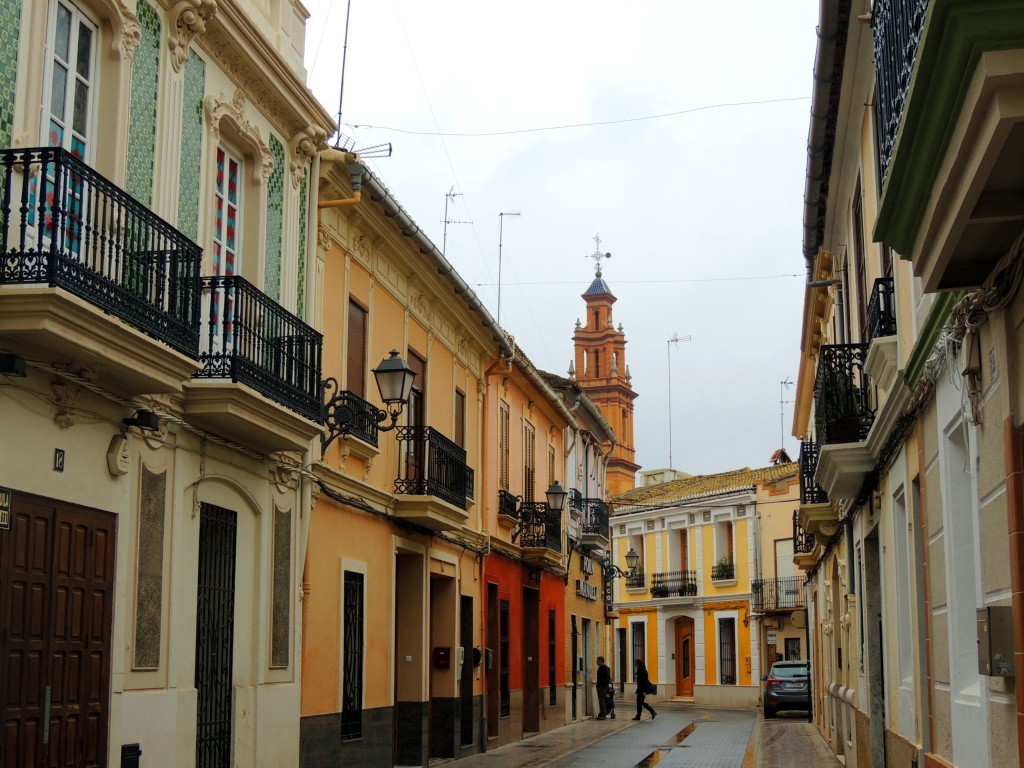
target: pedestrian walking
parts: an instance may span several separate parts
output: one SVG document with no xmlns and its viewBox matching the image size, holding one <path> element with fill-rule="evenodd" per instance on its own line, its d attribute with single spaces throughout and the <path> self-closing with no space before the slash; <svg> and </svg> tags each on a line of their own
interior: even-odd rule
<svg viewBox="0 0 1024 768">
<path fill-rule="evenodd" d="M 637 686 L 636 691 L 636 716 L 631 719 L 639 721 L 641 718 L 642 710 L 645 708 L 650 712 L 652 721 L 656 716 L 656 712 L 645 700 L 647 695 L 654 692 L 654 688 L 650 681 L 646 666 L 642 660 L 637 659 L 634 663 L 635 669 L 635 678 Z"/>
<path fill-rule="evenodd" d="M 603 656 L 597 656 L 596 688 L 599 705 L 599 711 L 598 720 L 604 720 L 608 714 L 607 701 L 609 689 L 611 685 L 611 670 L 606 664 Z"/>
</svg>

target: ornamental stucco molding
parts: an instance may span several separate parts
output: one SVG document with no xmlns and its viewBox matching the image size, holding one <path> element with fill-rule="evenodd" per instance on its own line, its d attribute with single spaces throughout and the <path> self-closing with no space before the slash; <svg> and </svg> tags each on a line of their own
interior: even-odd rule
<svg viewBox="0 0 1024 768">
<path fill-rule="evenodd" d="M 194 38 L 205 32 L 207 22 L 216 15 L 218 8 L 216 0 L 181 0 L 170 9 L 168 31 L 168 47 L 170 51 L 172 65 L 176 73 L 180 72 L 189 55 L 189 45 Z"/>
<path fill-rule="evenodd" d="M 122 0 L 109 0 L 110 14 L 117 17 L 120 27 L 120 34 L 112 35 L 112 48 L 114 52 L 120 55 L 123 60 L 131 62 L 141 42 L 141 26 L 137 17 Z"/>
<path fill-rule="evenodd" d="M 222 93 L 218 96 L 207 96 L 204 100 L 204 110 L 214 141 L 219 141 L 221 133 L 221 121 L 227 117 L 234 123 L 242 139 L 248 144 L 254 155 L 258 156 L 258 179 L 267 184 L 274 167 L 274 161 L 268 145 L 264 142 L 258 129 L 250 123 L 245 114 L 245 95 L 241 90 L 237 90 L 230 101 Z"/>
<path fill-rule="evenodd" d="M 290 142 L 292 146 L 292 157 L 289 166 L 293 188 L 298 188 L 311 161 L 319 151 L 326 148 L 327 133 L 322 129 L 314 126 L 310 126 L 299 131 L 293 136 Z"/>
</svg>

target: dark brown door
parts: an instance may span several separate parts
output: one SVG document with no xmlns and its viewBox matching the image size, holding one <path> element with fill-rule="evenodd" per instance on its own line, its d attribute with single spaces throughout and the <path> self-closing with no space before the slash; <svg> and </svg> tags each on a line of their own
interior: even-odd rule
<svg viewBox="0 0 1024 768">
<path fill-rule="evenodd" d="M 540 731 L 539 662 L 539 593 L 533 589 L 523 589 L 523 731 L 528 733 Z"/>
<path fill-rule="evenodd" d="M 499 672 L 499 644 L 500 636 L 498 584 L 489 583 L 487 589 L 487 624 L 485 656 L 484 660 L 487 688 L 487 737 L 492 738 L 497 738 L 499 734 L 500 704 L 501 696 Z"/>
<path fill-rule="evenodd" d="M 686 617 L 681 617 L 676 620 L 676 657 L 677 695 L 687 697 L 693 697 L 694 643 L 694 624 L 693 619 Z"/>
<path fill-rule="evenodd" d="M 0 767 L 71 766 L 106 766 L 113 579 L 116 518 L 109 514 L 15 492 L 12 498 L 11 529 L 0 532 L 0 652 L 4 669 L 0 682 L 0 718 L 3 746 L 0 750 Z"/>
</svg>

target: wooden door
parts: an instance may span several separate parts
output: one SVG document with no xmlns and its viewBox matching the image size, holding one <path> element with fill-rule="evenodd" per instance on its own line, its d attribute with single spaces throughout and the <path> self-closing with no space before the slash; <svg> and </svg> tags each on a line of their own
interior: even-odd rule
<svg viewBox="0 0 1024 768">
<path fill-rule="evenodd" d="M 0 750 L 0 767 L 72 766 L 86 768 L 105 766 L 107 755 L 110 646 L 116 518 L 111 514 L 17 493 L 12 496 L 11 529 L 0 532 L 0 619 L 3 629 L 0 645 L 3 673 L 0 683 L 0 724 L 3 746 Z"/>
<path fill-rule="evenodd" d="M 684 697 L 693 697 L 694 664 L 695 660 L 694 633 L 694 622 L 692 618 L 681 617 L 676 620 L 676 673 L 677 695 Z"/>
<path fill-rule="evenodd" d="M 523 733 L 537 732 L 540 730 L 539 661 L 539 593 L 533 589 L 523 589 Z"/>
</svg>

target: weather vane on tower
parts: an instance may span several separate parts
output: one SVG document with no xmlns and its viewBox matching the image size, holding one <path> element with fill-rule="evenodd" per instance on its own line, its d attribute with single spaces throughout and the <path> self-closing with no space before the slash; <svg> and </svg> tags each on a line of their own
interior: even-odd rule
<svg viewBox="0 0 1024 768">
<path fill-rule="evenodd" d="M 595 244 L 595 252 L 587 255 L 586 258 L 592 258 L 595 262 L 595 276 L 598 278 L 602 277 L 601 264 L 602 259 L 610 259 L 612 254 L 609 252 L 601 252 L 601 241 L 599 235 L 595 234 L 594 238 Z"/>
</svg>

